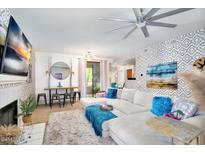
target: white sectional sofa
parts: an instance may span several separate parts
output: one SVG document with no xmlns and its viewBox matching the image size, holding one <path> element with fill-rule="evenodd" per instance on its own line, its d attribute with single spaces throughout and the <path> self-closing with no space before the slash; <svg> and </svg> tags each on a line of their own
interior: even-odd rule
<svg viewBox="0 0 205 154">
<path fill-rule="evenodd" d="M 98 104 L 108 104 L 113 105 L 114 109 L 112 112 L 118 117 L 114 119 L 104 122 L 102 127 L 103 129 L 103 137 L 111 136 L 117 144 L 129 144 L 151 145 L 155 144 L 159 145 L 166 144 L 171 144 L 171 139 L 167 137 L 161 135 L 157 133 L 147 126 L 146 123 L 147 120 L 155 115 L 150 112 L 152 104 L 152 94 L 138 91 L 134 89 L 126 89 L 126 88 L 121 91 L 119 91 L 118 98 L 119 99 L 94 98 L 81 100 L 85 107 L 89 105 Z M 197 126 L 201 128 L 205 131 L 205 115 L 201 114 L 202 115 L 186 119 L 184 121 Z M 200 143 L 203 144 L 205 143 L 205 138 L 204 133 L 200 139 Z"/>
</svg>

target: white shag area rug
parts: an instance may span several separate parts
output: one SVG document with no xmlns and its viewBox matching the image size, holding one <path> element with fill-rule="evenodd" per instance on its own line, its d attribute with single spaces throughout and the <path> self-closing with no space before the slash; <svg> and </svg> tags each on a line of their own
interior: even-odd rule
<svg viewBox="0 0 205 154">
<path fill-rule="evenodd" d="M 57 145 L 108 145 L 114 145 L 115 143 L 110 137 L 106 138 L 104 138 L 96 136 L 94 131 L 91 125 L 85 117 L 84 112 L 83 110 L 75 110 L 71 111 L 59 112 L 52 113 L 50 114 L 48 124 L 46 128 L 45 136 L 44 140 L 44 144 L 48 145 L 52 144 Z"/>
</svg>

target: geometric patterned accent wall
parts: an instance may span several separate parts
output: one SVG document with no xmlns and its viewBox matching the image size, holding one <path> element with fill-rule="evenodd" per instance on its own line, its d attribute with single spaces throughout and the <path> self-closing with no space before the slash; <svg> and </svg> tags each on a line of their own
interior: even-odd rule
<svg viewBox="0 0 205 154">
<path fill-rule="evenodd" d="M 187 98 L 191 97 L 191 90 L 186 84 L 180 77 L 178 74 L 178 88 L 177 90 L 155 89 L 147 88 L 146 85 L 146 72 L 148 65 L 152 65 L 162 63 L 177 61 L 177 73 L 189 70 L 192 66 L 193 62 L 197 59 L 205 56 L 205 28 L 183 35 L 179 36 L 173 39 L 169 39 L 169 40 L 152 45 L 142 49 L 138 50 L 137 53 L 141 53 L 136 56 L 136 86 L 138 90 L 151 92 L 155 95 L 178 96 L 183 97 L 187 97 Z M 143 73 L 143 76 L 139 75 Z"/>
<path fill-rule="evenodd" d="M 9 19 L 11 14 L 9 9 L 7 8 L 0 8 L 0 20 L 4 25 L 8 26 Z"/>
</svg>

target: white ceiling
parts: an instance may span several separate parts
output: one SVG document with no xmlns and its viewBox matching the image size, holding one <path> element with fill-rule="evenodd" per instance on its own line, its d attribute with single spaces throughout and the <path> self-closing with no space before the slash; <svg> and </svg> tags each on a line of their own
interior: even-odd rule
<svg viewBox="0 0 205 154">
<path fill-rule="evenodd" d="M 193 31 L 205 27 L 205 9 L 195 9 L 179 14 L 159 20 L 165 22 L 178 24 L 179 25 L 174 29 L 154 27 L 149 26 L 148 29 L 150 34 L 150 38 L 145 38 L 140 30 L 136 30 L 132 35 L 125 40 L 121 39 L 130 29 L 124 29 L 107 34 L 105 32 L 121 26 L 126 25 L 126 23 L 117 22 L 101 21 L 96 19 L 100 17 L 111 18 L 135 19 L 132 9 L 121 9 L 115 8 L 113 9 L 12 9 L 11 11 L 13 16 L 32 44 L 35 50 L 41 52 L 52 52 L 84 55 L 88 50 L 97 55 L 95 56 L 117 59 L 117 58 L 128 57 L 136 54 L 137 50 L 138 49 L 154 43 L 174 37 L 178 35 Z M 157 14 L 171 10 L 172 9 L 161 9 Z"/>
</svg>

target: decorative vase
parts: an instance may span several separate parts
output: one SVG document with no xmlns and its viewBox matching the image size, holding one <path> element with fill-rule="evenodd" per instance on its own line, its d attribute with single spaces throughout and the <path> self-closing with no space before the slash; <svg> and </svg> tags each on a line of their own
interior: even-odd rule
<svg viewBox="0 0 205 154">
<path fill-rule="evenodd" d="M 26 123 L 32 123 L 32 115 L 30 114 L 31 115 L 23 116 L 22 119 L 25 124 Z"/>
<path fill-rule="evenodd" d="M 62 87 L 61 82 L 58 82 L 58 87 Z"/>
</svg>

